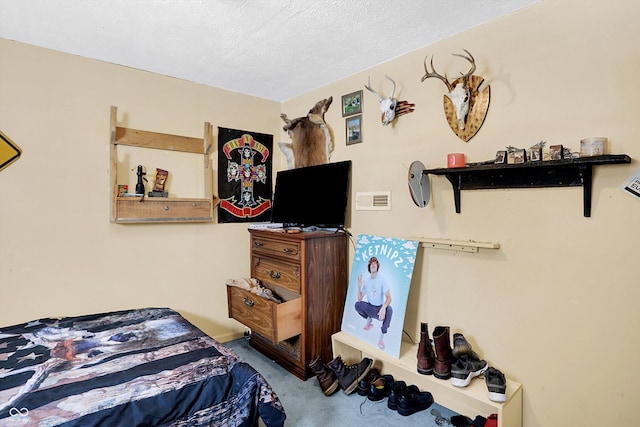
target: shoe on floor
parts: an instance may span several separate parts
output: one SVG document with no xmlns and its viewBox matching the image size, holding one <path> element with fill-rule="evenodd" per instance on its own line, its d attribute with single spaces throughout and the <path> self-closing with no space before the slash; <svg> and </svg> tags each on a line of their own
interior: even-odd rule
<svg viewBox="0 0 640 427">
<path fill-rule="evenodd" d="M 330 396 L 332 394 L 337 390 L 339 386 L 339 382 L 337 378 L 331 369 L 327 368 L 325 364 L 321 360 L 319 355 L 309 363 L 309 366 L 315 374 L 317 378 L 322 391 L 326 396 Z"/>
<path fill-rule="evenodd" d="M 358 395 L 365 396 L 369 395 L 370 386 L 376 379 L 380 377 L 380 373 L 378 369 L 373 366 L 366 375 L 365 377 L 358 381 L 357 390 Z"/>
<path fill-rule="evenodd" d="M 394 379 L 392 375 L 382 375 L 370 384 L 370 387 L 368 395 L 368 399 L 372 401 L 379 401 L 383 399 L 388 396 L 392 388 L 394 383 Z"/>
<path fill-rule="evenodd" d="M 403 416 L 408 416 L 428 408 L 434 403 L 433 398 L 430 392 L 424 391 L 425 392 L 408 393 L 401 395 L 398 401 L 398 413 Z"/>
<path fill-rule="evenodd" d="M 496 402 L 506 402 L 506 380 L 504 374 L 500 371 L 492 367 L 489 367 L 485 374 L 485 381 L 488 389 L 489 395 L 489 399 Z"/>
<path fill-rule="evenodd" d="M 387 404 L 388 408 L 392 410 L 398 410 L 398 402 L 401 395 L 409 393 L 419 393 L 419 389 L 416 385 L 412 385 L 408 386 L 405 381 L 395 381 L 389 393 Z"/>
<path fill-rule="evenodd" d="M 458 387 L 467 387 L 473 378 L 484 374 L 488 367 L 487 362 L 483 360 L 476 360 L 466 355 L 464 355 L 458 358 L 451 368 L 451 385 Z"/>
<path fill-rule="evenodd" d="M 327 365 L 334 373 L 338 379 L 340 386 L 347 395 L 352 393 L 356 390 L 359 381 L 365 377 L 373 365 L 373 360 L 365 357 L 359 363 L 351 365 L 346 365 L 339 355 L 331 361 Z"/>
</svg>

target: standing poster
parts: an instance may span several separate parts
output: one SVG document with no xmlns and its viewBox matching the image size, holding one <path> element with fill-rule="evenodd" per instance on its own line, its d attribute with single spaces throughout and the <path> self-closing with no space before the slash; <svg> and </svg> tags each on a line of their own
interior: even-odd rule
<svg viewBox="0 0 640 427">
<path fill-rule="evenodd" d="M 382 350 L 395 357 L 399 357 L 402 337 L 403 326 L 411 279 L 413 272 L 419 242 L 415 241 L 361 234 L 357 239 L 349 284 L 346 298 L 341 330 L 350 334 Z"/>
<path fill-rule="evenodd" d="M 273 135 L 218 127 L 218 190 L 220 201 L 218 208 L 218 223 L 239 222 L 270 222 L 272 190 L 272 159 Z"/>
</svg>

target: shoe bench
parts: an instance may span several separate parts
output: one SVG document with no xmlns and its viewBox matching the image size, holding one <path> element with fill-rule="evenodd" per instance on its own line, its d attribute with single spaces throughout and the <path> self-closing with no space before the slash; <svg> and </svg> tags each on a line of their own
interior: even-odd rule
<svg viewBox="0 0 640 427">
<path fill-rule="evenodd" d="M 382 373 L 393 375 L 395 380 L 402 380 L 409 384 L 415 384 L 423 391 L 431 392 L 436 403 L 473 419 L 477 414 L 486 417 L 494 413 L 498 414 L 498 427 L 522 427 L 522 386 L 507 379 L 506 403 L 492 402 L 488 397 L 488 391 L 483 378 L 474 378 L 468 387 L 455 387 L 451 385 L 450 380 L 440 380 L 431 375 L 422 375 L 417 372 L 417 355 L 418 345 L 402 341 L 400 358 L 396 358 L 344 332 L 338 332 L 332 336 L 333 357 L 340 355 L 346 364 L 352 364 L 361 361 L 363 357 L 368 357 L 374 360 L 374 364 Z"/>
</svg>

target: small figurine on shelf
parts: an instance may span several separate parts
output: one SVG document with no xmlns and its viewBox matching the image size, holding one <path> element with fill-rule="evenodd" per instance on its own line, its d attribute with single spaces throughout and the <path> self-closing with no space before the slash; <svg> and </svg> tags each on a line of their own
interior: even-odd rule
<svg viewBox="0 0 640 427">
<path fill-rule="evenodd" d="M 164 191 L 167 178 L 168 178 L 168 171 L 162 169 L 156 168 L 153 191 L 149 192 L 148 197 L 168 197 L 168 192 Z"/>
<path fill-rule="evenodd" d="M 143 176 L 147 174 L 145 173 L 142 165 L 138 165 L 137 168 L 137 183 L 135 189 L 136 196 L 137 195 L 144 195 L 145 191 L 145 186 L 142 180 L 147 181 L 145 177 Z"/>
</svg>

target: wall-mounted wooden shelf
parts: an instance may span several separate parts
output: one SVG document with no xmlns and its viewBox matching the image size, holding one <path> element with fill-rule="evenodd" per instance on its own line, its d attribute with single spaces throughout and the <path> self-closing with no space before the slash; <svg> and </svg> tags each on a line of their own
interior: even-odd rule
<svg viewBox="0 0 640 427">
<path fill-rule="evenodd" d="M 204 125 L 204 138 L 194 138 L 126 128 L 117 126 L 117 107 L 111 106 L 111 142 L 110 146 L 112 198 L 111 222 L 118 223 L 198 222 L 213 222 L 213 209 L 219 201 L 212 193 L 212 167 L 209 153 L 213 143 L 213 136 L 212 125 L 206 121 Z M 119 197 L 117 178 L 118 159 L 117 150 L 118 145 L 123 145 L 172 151 L 178 151 L 199 154 L 203 156 L 205 198 L 155 198 L 131 196 Z"/>
<path fill-rule="evenodd" d="M 423 174 L 443 175 L 452 183 L 456 213 L 460 213 L 460 195 L 462 190 L 521 188 L 532 188 L 578 186 L 583 186 L 583 212 L 585 217 L 591 217 L 592 166 L 600 165 L 630 163 L 631 159 L 628 155 L 619 154 L 546 161 L 528 162 L 520 164 L 487 164 L 457 168 L 445 168 L 424 170 Z"/>
<path fill-rule="evenodd" d="M 419 241 L 423 247 L 438 249 L 473 253 L 477 253 L 480 248 L 489 249 L 500 249 L 500 243 L 486 242 L 478 242 L 470 240 L 468 241 L 419 237 L 411 238 L 411 240 Z"/>
</svg>

